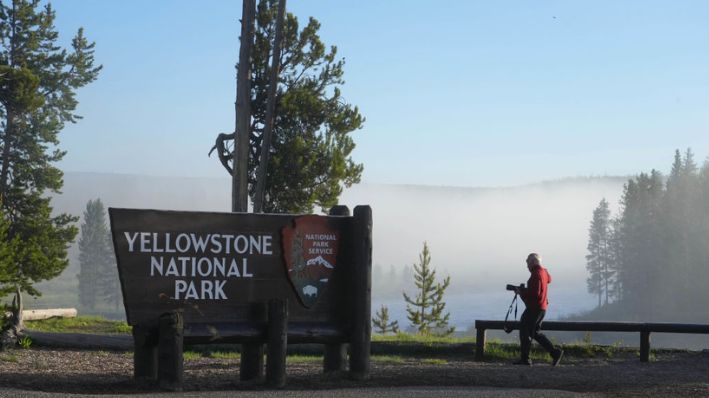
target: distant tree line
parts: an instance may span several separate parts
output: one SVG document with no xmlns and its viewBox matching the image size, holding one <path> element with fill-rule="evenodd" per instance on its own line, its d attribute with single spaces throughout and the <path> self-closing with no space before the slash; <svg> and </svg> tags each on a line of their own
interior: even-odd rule
<svg viewBox="0 0 709 398">
<path fill-rule="evenodd" d="M 700 167 L 696 164 L 692 151 L 688 149 L 684 155 L 676 151 L 671 171 L 666 178 L 656 170 L 641 174 L 625 183 L 618 214 L 612 218 L 607 200 L 603 199 L 594 211 L 589 232 L 587 263 L 589 292 L 597 294 L 599 307 L 611 304 L 623 313 L 639 320 L 693 320 L 709 318 L 709 308 L 705 305 L 709 296 L 709 160 Z"/>
<path fill-rule="evenodd" d="M 411 285 L 414 275 L 413 266 L 407 265 L 400 268 L 391 265 L 387 267 L 378 264 L 374 264 L 372 271 L 372 287 L 373 295 L 380 297 L 400 297 L 402 291 Z"/>
</svg>

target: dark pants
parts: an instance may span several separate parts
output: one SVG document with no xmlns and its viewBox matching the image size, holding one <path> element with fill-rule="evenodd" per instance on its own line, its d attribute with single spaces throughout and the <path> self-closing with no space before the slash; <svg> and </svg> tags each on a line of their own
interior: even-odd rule
<svg viewBox="0 0 709 398">
<path fill-rule="evenodd" d="M 546 312 L 545 310 L 529 309 L 525 309 L 520 319 L 520 331 L 519 333 L 521 349 L 521 359 L 525 361 L 529 359 L 532 339 L 536 340 L 537 342 L 551 354 L 552 354 L 555 349 L 552 343 L 545 335 L 540 332 L 542 322 Z"/>
</svg>

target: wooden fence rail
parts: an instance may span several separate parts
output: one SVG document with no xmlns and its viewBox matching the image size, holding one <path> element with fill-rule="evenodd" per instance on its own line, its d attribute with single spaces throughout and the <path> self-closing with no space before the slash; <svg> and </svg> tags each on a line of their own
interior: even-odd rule
<svg viewBox="0 0 709 398">
<path fill-rule="evenodd" d="M 709 324 L 651 323 L 623 322 L 573 322 L 549 321 L 543 323 L 543 331 L 580 331 L 591 332 L 595 331 L 610 332 L 633 332 L 640 333 L 640 361 L 649 362 L 650 344 L 650 333 L 709 334 Z M 501 330 L 505 328 L 505 322 L 497 320 L 476 320 L 475 325 L 477 331 L 476 350 L 475 359 L 481 361 L 484 357 L 486 329 Z M 507 322 L 507 327 L 514 330 L 519 330 L 519 321 Z"/>
</svg>

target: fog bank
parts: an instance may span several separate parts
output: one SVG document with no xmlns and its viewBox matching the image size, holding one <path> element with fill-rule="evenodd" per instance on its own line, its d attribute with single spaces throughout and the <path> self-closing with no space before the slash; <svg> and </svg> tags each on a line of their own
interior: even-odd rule
<svg viewBox="0 0 709 398">
<path fill-rule="evenodd" d="M 428 242 L 432 257 L 432 264 L 441 276 L 450 275 L 452 279 L 449 295 L 501 291 L 506 283 L 521 283 L 529 277 L 523 260 L 530 251 L 540 252 L 553 278 L 551 301 L 557 294 L 560 301 L 567 301 L 567 308 L 559 308 L 559 314 L 585 308 L 594 301 L 586 292 L 585 258 L 589 224 L 593 210 L 604 196 L 613 205 L 618 203 L 625 178 L 599 177 L 569 179 L 515 187 L 493 188 L 438 187 L 428 186 L 361 184 L 344 191 L 340 202 L 352 208 L 360 204 L 372 205 L 374 221 L 374 244 L 373 261 L 375 265 L 374 295 L 375 303 L 380 299 L 393 300 L 400 296 L 402 289 L 413 290 L 413 280 L 388 280 L 393 277 L 400 279 L 403 268 L 417 262 L 424 241 Z M 230 207 L 230 179 L 172 178 L 94 173 L 71 173 L 66 173 L 63 193 L 53 200 L 55 211 L 81 215 L 88 200 L 100 198 L 107 207 L 116 207 L 211 211 L 228 211 Z M 33 304 L 41 307 L 49 299 L 65 301 L 68 296 L 55 292 L 55 287 L 62 286 L 74 296 L 78 264 L 77 253 L 74 247 L 71 252 L 71 264 L 59 280 L 42 283 L 41 288 L 52 293 Z M 505 297 L 495 300 L 495 309 Z M 450 303 L 449 308 L 465 307 Z"/>
</svg>

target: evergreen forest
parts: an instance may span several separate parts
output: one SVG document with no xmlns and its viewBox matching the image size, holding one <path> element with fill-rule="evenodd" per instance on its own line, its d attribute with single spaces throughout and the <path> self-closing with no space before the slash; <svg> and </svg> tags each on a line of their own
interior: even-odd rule
<svg viewBox="0 0 709 398">
<path fill-rule="evenodd" d="M 676 151 L 670 173 L 666 176 L 656 170 L 640 174 L 626 182 L 617 214 L 613 215 L 606 199 L 602 200 L 594 211 L 589 232 L 587 263 L 588 276 L 587 281 L 588 291 L 598 296 L 598 309 L 591 314 L 593 318 L 634 321 L 699 322 L 709 320 L 709 307 L 705 306 L 709 298 L 709 189 L 709 160 L 700 166 L 695 160 L 693 152 L 689 149 L 682 153 Z"/>
</svg>

